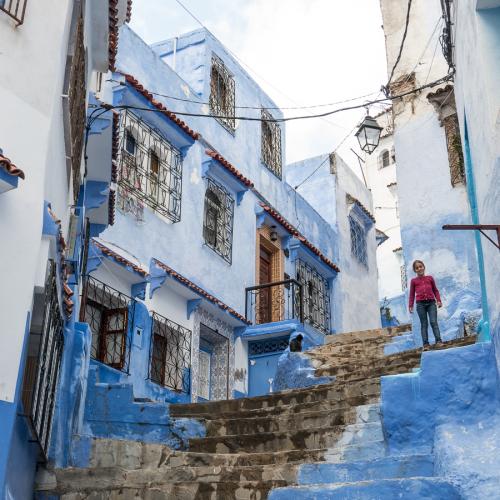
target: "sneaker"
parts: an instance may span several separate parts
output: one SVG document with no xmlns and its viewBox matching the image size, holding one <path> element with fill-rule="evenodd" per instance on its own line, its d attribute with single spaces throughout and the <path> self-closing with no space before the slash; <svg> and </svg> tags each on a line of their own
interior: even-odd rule
<svg viewBox="0 0 500 500">
<path fill-rule="evenodd" d="M 423 350 L 425 350 L 429 349 L 430 346 L 429 343 L 424 343 L 423 346 Z"/>
</svg>

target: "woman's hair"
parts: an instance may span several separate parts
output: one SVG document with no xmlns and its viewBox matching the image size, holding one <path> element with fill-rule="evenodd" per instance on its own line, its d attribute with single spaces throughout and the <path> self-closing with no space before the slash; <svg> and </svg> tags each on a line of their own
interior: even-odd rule
<svg viewBox="0 0 500 500">
<path fill-rule="evenodd" d="M 419 260 L 414 260 L 412 266 L 413 271 L 415 271 L 415 268 L 418 263 L 422 264 L 424 267 L 425 269 L 425 265 L 423 261 Z"/>
</svg>

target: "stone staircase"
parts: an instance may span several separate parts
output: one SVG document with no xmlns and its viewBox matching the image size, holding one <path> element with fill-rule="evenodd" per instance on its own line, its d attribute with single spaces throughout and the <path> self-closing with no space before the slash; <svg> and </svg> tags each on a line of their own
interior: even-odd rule
<svg viewBox="0 0 500 500">
<path fill-rule="evenodd" d="M 61 498 L 65 500 L 102 499 L 212 499 L 223 500 L 246 499 L 315 499 L 332 498 L 353 499 L 396 498 L 391 491 L 408 492 L 400 498 L 459 498 L 451 485 L 441 479 L 433 477 L 432 456 L 387 457 L 379 408 L 380 376 L 409 372 L 418 367 L 422 350 L 416 349 L 384 356 L 384 347 L 410 328 L 405 326 L 336 335 L 328 338 L 328 343 L 307 353 L 318 375 L 336 376 L 332 382 L 303 389 L 296 389 L 258 397 L 191 404 L 170 405 L 170 416 L 177 419 L 195 419 L 205 424 L 206 436 L 190 439 L 187 451 L 173 450 L 164 445 L 106 439 L 93 439 L 91 457 L 87 467 L 62 469 L 47 472 L 39 477 L 38 486 L 40 498 Z M 466 337 L 441 345 L 435 349 L 463 346 L 475 342 L 475 337 Z M 375 490 L 384 494 L 373 496 Z"/>
</svg>

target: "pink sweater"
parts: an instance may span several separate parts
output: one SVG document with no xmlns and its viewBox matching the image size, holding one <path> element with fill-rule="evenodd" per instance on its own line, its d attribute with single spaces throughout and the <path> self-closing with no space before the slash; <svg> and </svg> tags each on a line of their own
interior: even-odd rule
<svg viewBox="0 0 500 500">
<path fill-rule="evenodd" d="M 439 302 L 441 302 L 440 294 L 437 288 L 433 277 L 425 275 L 420 277 L 418 276 L 411 280 L 409 298 L 409 307 L 412 308 L 414 304 L 415 296 L 417 302 L 428 300 L 436 300 Z"/>
</svg>

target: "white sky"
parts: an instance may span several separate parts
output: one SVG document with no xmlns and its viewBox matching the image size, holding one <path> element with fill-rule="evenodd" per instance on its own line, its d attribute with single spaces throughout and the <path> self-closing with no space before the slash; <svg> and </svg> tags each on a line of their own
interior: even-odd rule
<svg viewBox="0 0 500 500">
<path fill-rule="evenodd" d="M 182 0 L 184 4 L 220 41 L 249 66 L 243 66 L 279 106 L 284 107 L 330 103 L 375 92 L 369 99 L 375 97 L 387 78 L 384 40 L 379 0 Z M 327 119 L 311 119 L 286 123 L 287 163 L 332 151 L 335 147 L 359 121 L 366 111 L 362 110 L 339 113 Z M 146 42 L 151 43 L 175 36 L 200 27 L 195 20 L 190 17 L 175 0 L 139 0 L 134 2 L 131 26 Z M 357 171 L 357 162 L 349 148 L 355 145 L 355 139 L 350 139 L 338 152 Z M 296 110 L 284 111 L 288 116 L 326 111 L 326 107 L 308 111 Z M 382 109 L 378 106 L 370 109 L 373 116 Z"/>
</svg>

